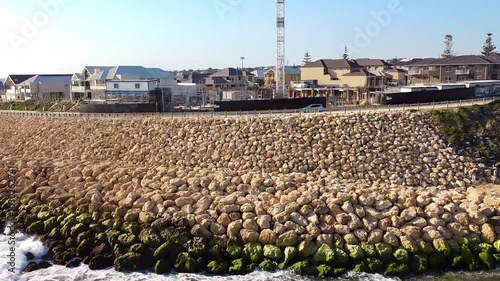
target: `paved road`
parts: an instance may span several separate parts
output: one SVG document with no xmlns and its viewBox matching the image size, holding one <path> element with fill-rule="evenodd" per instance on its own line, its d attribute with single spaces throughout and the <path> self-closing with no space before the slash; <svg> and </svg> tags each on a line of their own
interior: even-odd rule
<svg viewBox="0 0 500 281">
<path fill-rule="evenodd" d="M 143 118 L 147 117 L 166 118 L 190 118 L 213 117 L 225 117 L 252 116 L 259 115 L 263 116 L 276 115 L 314 114 L 349 114 L 373 112 L 386 112 L 406 110 L 426 110 L 452 108 L 482 104 L 486 104 L 496 99 L 500 99 L 500 97 L 490 98 L 448 102 L 441 102 L 422 104 L 369 106 L 365 107 L 336 107 L 319 111 L 289 110 L 255 111 L 231 112 L 189 112 L 163 113 L 131 113 L 125 114 L 121 113 L 117 114 L 108 114 L 92 113 L 88 114 L 82 113 L 46 113 L 26 111 L 0 111 L 0 116 L 10 115 L 13 116 L 37 116 L 47 118 Z"/>
</svg>

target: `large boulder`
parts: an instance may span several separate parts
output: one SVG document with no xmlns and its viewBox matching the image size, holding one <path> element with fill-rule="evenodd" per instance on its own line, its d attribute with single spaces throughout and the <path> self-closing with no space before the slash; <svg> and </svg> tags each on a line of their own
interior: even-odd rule
<svg viewBox="0 0 500 281">
<path fill-rule="evenodd" d="M 174 264 L 174 267 L 177 272 L 186 273 L 197 273 L 198 269 L 198 265 L 197 261 L 193 258 L 186 252 L 183 252 L 178 255 L 176 260 Z"/>
<path fill-rule="evenodd" d="M 280 248 L 276 246 L 267 244 L 269 245 L 265 245 L 263 249 L 264 252 L 263 253 L 264 257 L 273 260 L 279 260 L 282 258 L 283 254 Z"/>
<path fill-rule="evenodd" d="M 259 263 L 263 261 L 263 255 L 264 253 L 263 248 L 261 244 L 257 242 L 253 242 L 255 243 L 249 243 L 244 246 L 243 251 L 243 257 L 247 260 L 252 262 L 253 263 Z"/>
<path fill-rule="evenodd" d="M 138 237 L 140 241 L 150 248 L 155 249 L 159 247 L 162 243 L 162 239 L 158 233 L 152 229 L 143 229 L 140 233 Z"/>
<path fill-rule="evenodd" d="M 281 270 L 285 270 L 290 264 L 293 259 L 294 259 L 298 252 L 296 248 L 291 246 L 287 246 L 283 251 L 284 257 L 283 259 L 278 265 Z"/>
<path fill-rule="evenodd" d="M 114 260 L 114 255 L 109 254 L 107 255 L 97 255 L 92 258 L 91 259 L 89 263 L 89 269 L 94 270 L 102 270 L 110 267 L 113 266 Z"/>
<path fill-rule="evenodd" d="M 35 262 L 33 261 L 29 263 L 28 264 L 24 270 L 24 272 L 32 272 L 37 270 L 44 269 L 51 267 L 52 265 L 50 262 L 41 260 L 43 261 L 39 261 Z"/>
<path fill-rule="evenodd" d="M 225 261 L 221 260 L 215 260 L 208 263 L 206 272 L 210 274 L 214 274 L 221 275 L 227 273 L 229 269 L 229 263 Z"/>
<path fill-rule="evenodd" d="M 157 261 L 154 267 L 154 272 L 157 274 L 166 274 L 171 272 L 173 268 L 172 262 L 168 259 L 161 259 Z"/>
<path fill-rule="evenodd" d="M 299 257 L 304 258 L 311 257 L 315 254 L 318 249 L 318 247 L 316 244 L 316 243 L 309 241 L 302 241 L 297 248 Z"/>
<path fill-rule="evenodd" d="M 361 247 L 362 246 L 356 245 L 345 245 L 346 251 L 349 255 L 349 257 L 355 260 L 360 260 L 364 258 L 365 257 L 365 253 Z"/>
<path fill-rule="evenodd" d="M 331 264 L 334 262 L 335 258 L 335 253 L 329 245 L 325 244 L 323 244 L 317 251 L 314 255 L 313 258 L 315 262 L 321 264 L 321 263 L 326 264 Z"/>
</svg>

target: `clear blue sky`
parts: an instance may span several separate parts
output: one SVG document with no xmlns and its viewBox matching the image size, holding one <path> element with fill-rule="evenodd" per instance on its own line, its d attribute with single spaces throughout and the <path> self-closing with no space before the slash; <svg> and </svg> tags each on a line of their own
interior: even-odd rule
<svg viewBox="0 0 500 281">
<path fill-rule="evenodd" d="M 245 66 L 273 65 L 275 60 L 275 0 L 269 0 L 105 0 L 0 0 L 0 32 L 3 38 L 0 44 L 0 77 L 15 73 L 72 73 L 81 71 L 83 65 L 141 65 L 169 70 L 179 69 L 240 66 L 239 56 L 245 55 Z M 451 33 L 455 39 L 455 51 L 460 54 L 479 54 L 487 32 L 492 32 L 496 43 L 500 45 L 500 0 L 467 1 L 443 0 L 286 0 L 287 7 L 286 38 L 287 47 L 286 58 L 289 64 L 300 64 L 307 49 L 314 59 L 323 58 L 338 58 L 342 55 L 345 44 L 349 44 L 352 58 L 365 57 L 380 58 L 437 56 L 442 52 L 444 36 Z M 42 7 L 42 3 L 57 3 L 52 10 Z M 35 25 L 35 31 L 26 33 L 30 23 Z M 390 15 L 390 19 L 375 17 L 381 13 Z M 360 33 L 369 34 L 362 41 Z M 396 7 L 389 8 L 390 3 Z"/>
</svg>

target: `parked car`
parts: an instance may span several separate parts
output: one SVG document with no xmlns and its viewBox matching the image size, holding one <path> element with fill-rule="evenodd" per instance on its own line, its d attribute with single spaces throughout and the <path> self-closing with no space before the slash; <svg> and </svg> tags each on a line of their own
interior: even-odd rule
<svg viewBox="0 0 500 281">
<path fill-rule="evenodd" d="M 326 108 L 321 104 L 312 104 L 308 106 L 303 108 L 303 110 L 308 111 L 319 110 L 317 111 L 322 110 Z"/>
</svg>

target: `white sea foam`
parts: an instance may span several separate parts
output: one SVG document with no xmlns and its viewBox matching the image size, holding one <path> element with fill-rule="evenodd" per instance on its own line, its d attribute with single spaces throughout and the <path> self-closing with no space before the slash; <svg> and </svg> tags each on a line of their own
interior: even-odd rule
<svg viewBox="0 0 500 281">
<path fill-rule="evenodd" d="M 9 230 L 5 229 L 4 235 L 0 235 L 0 280 L 5 281 L 14 281 L 19 279 L 21 271 L 25 268 L 28 262 L 26 255 L 27 253 L 31 253 L 38 259 L 47 253 L 48 249 L 39 241 L 24 234 L 15 234 L 15 240 L 11 238 Z M 14 257 L 12 254 L 12 249 L 14 249 Z"/>
<path fill-rule="evenodd" d="M 63 266 L 55 265 L 49 268 L 27 273 L 19 273 L 27 264 L 25 254 L 31 252 L 38 259 L 47 252 L 47 248 L 43 246 L 41 242 L 22 234 L 16 235 L 16 264 L 15 273 L 9 272 L 6 257 L 10 252 L 8 242 L 9 235 L 0 235 L 0 281 L 121 281 L 125 280 L 136 281 L 247 281 L 323 281 L 324 279 L 300 276 L 295 274 L 290 271 L 283 271 L 272 273 L 257 271 L 244 276 L 210 276 L 202 274 L 179 274 L 159 275 L 148 272 L 125 273 L 117 272 L 113 268 L 97 271 L 92 271 L 85 265 L 75 268 L 69 269 Z M 500 270 L 494 271 L 470 273 L 449 273 L 416 277 L 409 279 L 420 281 L 453 280 L 474 281 L 472 280 L 491 281 L 500 280 Z M 351 272 L 341 277 L 326 280 L 345 281 L 380 281 L 399 280 L 398 278 L 392 279 L 379 274 L 353 273 Z"/>
</svg>

